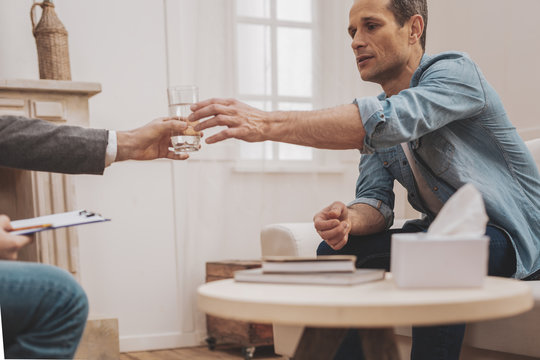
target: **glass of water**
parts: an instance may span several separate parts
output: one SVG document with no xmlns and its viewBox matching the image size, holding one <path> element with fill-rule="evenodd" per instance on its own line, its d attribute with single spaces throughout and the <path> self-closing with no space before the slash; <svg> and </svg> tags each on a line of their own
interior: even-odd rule
<svg viewBox="0 0 540 360">
<path fill-rule="evenodd" d="M 167 88 L 169 109 L 169 116 L 175 116 L 186 122 L 188 126 L 182 133 L 171 133 L 171 142 L 173 146 L 171 150 L 178 154 L 185 152 L 199 151 L 200 141 L 200 133 L 194 130 L 195 122 L 189 122 L 187 118 L 191 113 L 190 106 L 199 101 L 198 92 L 198 87 L 194 85 L 182 85 Z"/>
</svg>

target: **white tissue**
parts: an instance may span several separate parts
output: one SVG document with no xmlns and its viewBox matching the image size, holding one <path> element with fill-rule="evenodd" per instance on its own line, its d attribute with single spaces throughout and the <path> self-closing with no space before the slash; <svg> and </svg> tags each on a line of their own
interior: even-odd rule
<svg viewBox="0 0 540 360">
<path fill-rule="evenodd" d="M 453 235 L 480 236 L 484 235 L 488 219 L 481 193 L 471 184 L 466 184 L 456 191 L 444 205 L 428 229 L 428 234 L 437 235 Z"/>
</svg>

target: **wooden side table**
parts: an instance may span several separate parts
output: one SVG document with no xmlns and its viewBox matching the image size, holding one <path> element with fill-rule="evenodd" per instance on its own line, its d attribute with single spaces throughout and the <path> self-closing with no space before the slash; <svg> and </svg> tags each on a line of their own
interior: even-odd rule
<svg viewBox="0 0 540 360">
<path fill-rule="evenodd" d="M 242 353 L 246 359 L 251 359 L 257 346 L 273 345 L 273 332 L 272 325 L 252 322 L 227 319 L 210 315 L 206 315 L 206 319 L 208 336 L 206 340 L 209 349 L 213 350 L 217 342 L 237 344 L 242 345 Z M 226 261 L 206 262 L 206 282 L 233 278 L 234 271 L 261 267 L 261 261 L 230 260 Z"/>
</svg>

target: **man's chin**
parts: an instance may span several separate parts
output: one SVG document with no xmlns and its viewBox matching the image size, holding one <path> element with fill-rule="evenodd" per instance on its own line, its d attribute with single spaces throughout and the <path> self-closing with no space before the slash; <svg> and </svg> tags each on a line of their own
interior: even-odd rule
<svg viewBox="0 0 540 360">
<path fill-rule="evenodd" d="M 359 67 L 359 73 L 362 80 L 366 82 L 370 82 L 379 84 L 377 73 L 378 72 L 369 71 L 365 68 L 361 69 Z"/>
<path fill-rule="evenodd" d="M 371 78 L 371 77 L 368 72 L 364 71 L 361 71 L 359 68 L 359 73 L 362 80 L 368 82 L 372 81 Z"/>
</svg>

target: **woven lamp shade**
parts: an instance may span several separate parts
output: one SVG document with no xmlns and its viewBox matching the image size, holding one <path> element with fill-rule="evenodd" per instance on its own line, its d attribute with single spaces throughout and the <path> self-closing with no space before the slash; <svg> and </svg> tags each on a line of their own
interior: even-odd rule
<svg viewBox="0 0 540 360">
<path fill-rule="evenodd" d="M 38 56 L 40 79 L 67 80 L 71 80 L 70 66 L 68 44 L 68 33 L 56 14 L 53 3 L 47 0 L 41 3 L 36 3 L 32 5 L 30 13 L 32 24 L 33 33 L 36 41 Z M 36 26 L 34 15 L 34 10 L 36 6 L 40 6 L 42 10 L 41 18 Z"/>
</svg>

